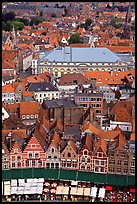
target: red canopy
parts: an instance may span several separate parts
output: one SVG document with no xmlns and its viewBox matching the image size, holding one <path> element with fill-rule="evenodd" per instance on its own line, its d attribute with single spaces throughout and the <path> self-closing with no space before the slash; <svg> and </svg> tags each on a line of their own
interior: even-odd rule
<svg viewBox="0 0 137 204">
<path fill-rule="evenodd" d="M 135 189 L 134 188 L 130 188 L 130 193 L 135 193 Z"/>
<path fill-rule="evenodd" d="M 112 186 L 106 186 L 106 190 L 110 190 L 111 191 L 112 190 Z"/>
</svg>

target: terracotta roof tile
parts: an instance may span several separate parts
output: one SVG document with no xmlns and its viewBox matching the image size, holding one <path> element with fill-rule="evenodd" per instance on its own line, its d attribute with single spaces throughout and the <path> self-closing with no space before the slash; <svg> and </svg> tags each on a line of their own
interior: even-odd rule
<svg viewBox="0 0 137 204">
<path fill-rule="evenodd" d="M 135 141 L 135 133 L 132 133 L 130 137 L 130 141 Z"/>
<path fill-rule="evenodd" d="M 20 115 L 24 115 L 37 114 L 39 113 L 39 102 L 31 101 L 33 102 L 20 102 Z"/>
<path fill-rule="evenodd" d="M 75 143 L 71 140 L 68 142 L 68 146 L 69 144 L 76 153 L 77 153 L 77 148 Z"/>
<path fill-rule="evenodd" d="M 58 147 L 60 142 L 61 142 L 61 140 L 59 136 L 56 132 L 54 132 L 52 140 L 53 143 L 54 141 L 55 146 Z"/>
<path fill-rule="evenodd" d="M 97 152 L 97 150 L 101 147 L 104 152 L 105 155 L 107 152 L 107 144 L 108 144 L 104 139 L 100 138 L 99 139 L 94 145 L 95 147 L 95 152 Z"/>
<path fill-rule="evenodd" d="M 103 140 L 108 139 L 106 140 L 113 139 L 113 140 L 120 134 L 120 130 L 100 130 L 98 136 L 100 138 L 105 139 Z"/>
<path fill-rule="evenodd" d="M 90 84 L 90 81 L 84 76 L 80 73 L 75 73 L 73 74 L 64 74 L 60 79 L 59 83 L 57 83 L 61 86 L 68 85 L 72 85 L 76 83 L 77 81 L 77 84 Z"/>
<path fill-rule="evenodd" d="M 89 124 L 85 124 L 83 127 L 82 131 L 85 132 L 86 130 L 90 130 L 92 132 L 97 135 L 99 134 L 99 130 L 94 127 L 91 123 L 87 123 Z"/>
<path fill-rule="evenodd" d="M 2 93 L 14 93 L 14 87 L 13 89 L 12 84 L 8 84 L 4 86 L 2 86 Z"/>
</svg>

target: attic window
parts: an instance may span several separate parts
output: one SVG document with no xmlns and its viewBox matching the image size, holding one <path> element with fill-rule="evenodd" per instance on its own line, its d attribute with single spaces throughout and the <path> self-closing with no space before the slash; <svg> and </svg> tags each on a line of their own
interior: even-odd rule
<svg viewBox="0 0 137 204">
<path fill-rule="evenodd" d="M 18 153 L 18 149 L 14 149 L 14 154 L 17 154 Z"/>
<path fill-rule="evenodd" d="M 88 151 L 86 149 L 84 152 L 84 155 L 88 155 Z"/>
<path fill-rule="evenodd" d="M 103 153 L 99 152 L 98 154 L 97 152 L 97 157 L 103 157 Z"/>
</svg>

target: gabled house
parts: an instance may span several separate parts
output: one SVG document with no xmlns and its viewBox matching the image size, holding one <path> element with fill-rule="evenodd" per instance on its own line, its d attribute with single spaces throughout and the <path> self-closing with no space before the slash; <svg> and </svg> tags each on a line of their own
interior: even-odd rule
<svg viewBox="0 0 137 204">
<path fill-rule="evenodd" d="M 56 132 L 54 132 L 53 137 L 52 137 L 47 150 L 46 151 L 46 162 L 45 166 L 46 164 L 45 168 L 51 168 L 55 169 L 56 168 L 60 168 L 60 144 L 61 140 L 59 136 Z"/>
<path fill-rule="evenodd" d="M 11 145 L 13 146 L 11 146 L 10 155 L 10 166 L 11 170 L 13 168 L 22 168 L 22 144 L 20 144 L 16 141 L 13 141 Z"/>
<path fill-rule="evenodd" d="M 9 85 L 2 86 L 2 101 L 6 104 L 13 104 L 15 101 L 15 94 L 14 89 L 12 85 L 13 84 L 7 84 Z"/>
<path fill-rule="evenodd" d="M 22 156 L 22 167 L 27 168 L 32 168 L 45 167 L 45 149 L 46 143 L 45 139 L 40 133 L 38 129 L 36 128 L 34 135 L 30 136 L 31 137 L 27 140 L 26 141 L 26 145 L 23 151 Z"/>
<path fill-rule="evenodd" d="M 50 82 L 47 81 L 43 82 L 32 83 L 31 84 L 28 89 L 28 91 L 34 92 L 34 96 L 37 101 L 41 103 L 43 102 L 44 98 L 48 99 L 49 100 L 53 98 L 58 99 L 59 97 L 59 93 L 58 89 Z"/>
<path fill-rule="evenodd" d="M 5 143 L 3 141 L 2 144 L 2 170 L 7 169 L 9 169 L 9 151 Z"/>
<path fill-rule="evenodd" d="M 61 150 L 60 157 L 60 168 L 71 169 L 77 169 L 78 167 L 78 162 L 77 164 L 78 158 L 78 153 L 76 145 L 74 142 L 70 140 L 65 147 Z"/>
<path fill-rule="evenodd" d="M 101 138 L 100 137 L 96 143 L 94 143 L 93 155 L 92 160 L 93 158 L 93 166 L 92 171 L 96 173 L 106 173 L 108 170 L 108 164 L 107 149 L 107 142 L 103 139 Z"/>
<path fill-rule="evenodd" d="M 28 125 L 32 125 L 35 124 L 38 119 L 39 107 L 39 103 L 35 101 L 30 101 L 32 102 L 21 102 L 20 105 L 20 118 L 24 124 Z"/>
<path fill-rule="evenodd" d="M 78 168 L 79 170 L 88 171 L 92 171 L 92 156 L 93 144 L 93 140 L 91 135 L 87 134 L 86 133 L 86 137 L 85 135 L 81 142 L 81 148 L 78 155 L 78 163 L 79 167 Z"/>
</svg>

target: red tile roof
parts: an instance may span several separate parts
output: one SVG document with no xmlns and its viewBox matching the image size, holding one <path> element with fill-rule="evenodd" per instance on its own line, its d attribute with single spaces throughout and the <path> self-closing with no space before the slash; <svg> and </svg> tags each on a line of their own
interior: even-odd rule
<svg viewBox="0 0 137 204">
<path fill-rule="evenodd" d="M 14 87 L 13 89 L 12 84 L 8 84 L 4 86 L 2 86 L 2 93 L 14 93 Z"/>
<path fill-rule="evenodd" d="M 90 123 L 83 125 L 83 127 L 82 131 L 85 132 L 86 130 L 90 130 L 92 132 L 97 135 L 99 134 L 99 130 L 96 128 Z"/>
<path fill-rule="evenodd" d="M 39 112 L 39 102 L 31 101 L 33 102 L 20 102 L 20 115 L 25 115 L 38 114 Z"/>
</svg>

